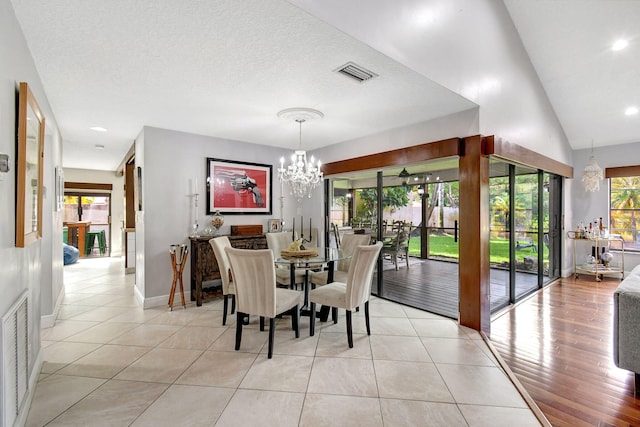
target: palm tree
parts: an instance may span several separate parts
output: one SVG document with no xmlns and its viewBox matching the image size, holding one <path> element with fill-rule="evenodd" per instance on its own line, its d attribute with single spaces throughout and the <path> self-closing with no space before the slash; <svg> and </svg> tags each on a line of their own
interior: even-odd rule
<svg viewBox="0 0 640 427">
<path fill-rule="evenodd" d="M 636 212 L 640 207 L 640 177 L 622 177 L 620 178 L 613 178 L 611 182 L 611 227 L 612 231 L 615 229 L 619 231 L 628 230 L 626 234 L 630 233 L 632 242 L 636 243 L 637 237 L 637 223 Z"/>
</svg>

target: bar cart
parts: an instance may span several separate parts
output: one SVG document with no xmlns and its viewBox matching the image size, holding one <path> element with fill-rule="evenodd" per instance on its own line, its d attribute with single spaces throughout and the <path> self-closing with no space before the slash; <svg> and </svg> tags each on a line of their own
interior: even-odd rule
<svg viewBox="0 0 640 427">
<path fill-rule="evenodd" d="M 621 279 L 624 279 L 624 241 L 620 235 L 614 235 L 589 237 L 582 233 L 570 231 L 567 237 L 573 241 L 573 262 L 575 278 L 578 278 L 580 273 L 594 276 L 599 283 L 605 275 L 620 275 Z M 582 264 L 577 264 L 577 241 L 589 242 L 591 247 L 596 248 L 593 252 L 594 262 L 586 262 Z M 604 263 L 600 258 L 602 248 L 608 248 L 612 242 L 620 242 L 620 247 L 619 260 L 614 263 Z"/>
</svg>

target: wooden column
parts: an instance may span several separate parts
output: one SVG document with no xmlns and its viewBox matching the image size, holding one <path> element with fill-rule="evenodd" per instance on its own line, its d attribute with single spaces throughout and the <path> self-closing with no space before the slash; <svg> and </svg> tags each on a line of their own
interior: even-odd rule
<svg viewBox="0 0 640 427">
<path fill-rule="evenodd" d="M 459 324 L 490 334 L 490 308 L 489 241 L 489 159 L 484 154 L 482 136 L 473 136 L 462 140 L 462 146 L 459 167 L 460 202 L 459 281 Z"/>
</svg>

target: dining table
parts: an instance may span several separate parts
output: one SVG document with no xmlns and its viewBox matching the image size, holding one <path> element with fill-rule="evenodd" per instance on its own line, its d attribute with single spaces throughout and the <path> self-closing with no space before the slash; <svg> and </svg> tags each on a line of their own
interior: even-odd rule
<svg viewBox="0 0 640 427">
<path fill-rule="evenodd" d="M 310 310 L 308 309 L 309 295 L 311 284 L 309 281 L 309 272 L 323 268 L 327 268 L 328 272 L 327 279 L 327 284 L 332 282 L 336 262 L 351 258 L 351 255 L 344 252 L 340 249 L 331 247 L 317 248 L 317 254 L 296 256 L 295 254 L 291 255 L 291 252 L 277 256 L 274 261 L 277 267 L 286 268 L 290 269 L 291 279 L 290 283 L 295 283 L 296 270 L 305 270 L 305 278 L 303 286 L 304 298 L 304 302 L 301 311 L 301 315 L 310 315 Z M 318 318 L 323 322 L 327 320 L 329 312 L 329 307 L 322 306 Z"/>
<path fill-rule="evenodd" d="M 73 243 L 72 246 L 75 246 L 79 251 L 79 256 L 84 258 L 87 254 L 86 251 L 86 237 L 89 231 L 91 223 L 90 221 L 65 221 L 62 226 L 68 227 L 68 231 L 69 235 L 68 240 Z"/>
</svg>

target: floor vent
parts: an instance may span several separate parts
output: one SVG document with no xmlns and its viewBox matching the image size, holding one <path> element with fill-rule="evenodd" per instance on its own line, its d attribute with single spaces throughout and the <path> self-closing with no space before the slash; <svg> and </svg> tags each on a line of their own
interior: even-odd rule
<svg viewBox="0 0 640 427">
<path fill-rule="evenodd" d="M 16 301 L 2 320 L 2 357 L 3 361 L 2 392 L 2 415 L 1 425 L 6 427 L 13 426 L 26 400 L 28 389 L 29 344 L 28 309 L 28 302 L 27 291 L 25 291 L 20 298 Z"/>
<path fill-rule="evenodd" d="M 333 71 L 341 74 L 351 78 L 361 83 L 369 80 L 373 78 L 378 76 L 378 75 L 352 62 L 349 62 Z"/>
</svg>

